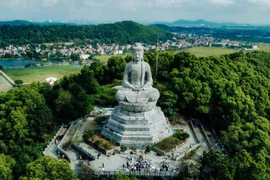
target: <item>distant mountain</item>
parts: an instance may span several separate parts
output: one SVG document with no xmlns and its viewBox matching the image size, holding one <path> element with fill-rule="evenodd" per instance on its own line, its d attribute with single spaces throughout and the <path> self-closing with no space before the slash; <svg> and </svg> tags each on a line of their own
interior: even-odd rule
<svg viewBox="0 0 270 180">
<path fill-rule="evenodd" d="M 199 33 L 197 32 L 202 33 L 210 33 L 211 30 L 216 28 L 206 27 L 195 27 L 193 26 L 189 27 L 177 26 L 173 26 L 161 24 L 154 24 L 150 25 L 150 26 L 158 28 L 166 31 L 173 32 L 191 33 Z"/>
<path fill-rule="evenodd" d="M 92 23 L 88 22 L 73 22 L 59 21 L 55 21 L 47 20 L 39 22 L 32 22 L 24 20 L 14 20 L 12 21 L 0 21 L 0 25 L 16 25 L 14 26 L 19 25 L 17 26 L 22 25 L 29 25 L 33 24 L 44 25 L 92 25 Z"/>
<path fill-rule="evenodd" d="M 197 25 L 202 26 L 206 25 L 210 26 L 208 25 L 214 26 L 212 25 L 217 25 L 218 23 L 211 22 L 203 20 L 204 19 L 194 20 L 196 21 L 184 20 L 180 19 L 180 20 L 175 21 L 171 24 L 175 25 L 190 26 L 194 26 L 192 25 L 199 26 Z"/>
<path fill-rule="evenodd" d="M 24 20 L 15 20 L 11 21 L 0 21 L 0 25 L 16 25 L 14 26 L 19 25 L 28 25 L 33 24 L 31 22 Z"/>
<path fill-rule="evenodd" d="M 153 24 L 162 24 L 170 26 L 175 26 L 192 27 L 216 27 L 233 26 L 255 26 L 250 24 L 245 24 L 229 23 L 222 23 L 212 22 L 201 19 L 196 20 L 192 21 L 193 20 L 187 20 L 182 19 L 172 22 L 157 22 Z"/>
</svg>

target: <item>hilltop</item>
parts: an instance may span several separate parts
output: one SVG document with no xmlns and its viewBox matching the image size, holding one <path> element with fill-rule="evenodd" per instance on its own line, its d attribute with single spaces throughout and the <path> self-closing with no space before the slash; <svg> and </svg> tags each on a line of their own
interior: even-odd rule
<svg viewBox="0 0 270 180">
<path fill-rule="evenodd" d="M 0 25 L 0 35 L 2 39 L 0 46 L 4 47 L 10 44 L 18 45 L 29 44 L 37 44 L 55 42 L 67 42 L 74 41 L 77 43 L 89 43 L 93 44 L 100 43 L 110 43 L 127 44 L 131 44 L 136 42 L 140 42 L 150 44 L 156 43 L 157 37 L 161 40 L 171 39 L 174 36 L 169 32 L 156 27 L 143 25 L 132 21 L 123 21 L 109 24 L 91 25 L 70 25 L 65 24 L 43 25 L 35 24 L 31 23 L 27 24 L 26 22 L 22 23 L 17 23 L 17 26 L 12 25 L 8 24 Z"/>
<path fill-rule="evenodd" d="M 15 20 L 11 21 L 0 21 L 0 25 L 27 25 L 34 24 L 30 22 L 25 20 Z"/>
</svg>

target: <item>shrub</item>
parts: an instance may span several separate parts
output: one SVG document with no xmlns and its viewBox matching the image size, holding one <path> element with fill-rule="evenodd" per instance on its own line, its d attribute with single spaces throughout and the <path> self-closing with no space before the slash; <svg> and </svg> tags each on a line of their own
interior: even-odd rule
<svg viewBox="0 0 270 180">
<path fill-rule="evenodd" d="M 137 150 L 137 149 L 134 145 L 134 147 L 132 147 L 132 149 L 135 153 Z"/>
<path fill-rule="evenodd" d="M 148 152 L 150 152 L 152 150 L 152 146 L 149 145 L 147 146 L 145 151 Z"/>
<path fill-rule="evenodd" d="M 104 145 L 105 149 L 107 150 L 111 148 L 111 146 L 107 141 Z"/>
<path fill-rule="evenodd" d="M 87 133 L 83 135 L 83 139 L 86 141 L 88 141 L 88 140 L 90 137 L 88 133 Z"/>
<path fill-rule="evenodd" d="M 95 134 L 94 130 L 90 130 L 89 133 L 88 131 L 89 137 L 93 137 Z"/>
<path fill-rule="evenodd" d="M 183 133 L 183 138 L 186 139 L 190 137 L 191 136 L 187 133 Z"/>
<path fill-rule="evenodd" d="M 98 140 L 93 143 L 97 146 L 99 146 L 101 143 L 102 145 L 102 140 Z"/>
<path fill-rule="evenodd" d="M 174 137 L 180 140 L 184 140 L 188 138 L 189 138 L 189 134 L 186 133 L 181 130 L 177 130 L 174 134 L 173 137 Z"/>
<path fill-rule="evenodd" d="M 23 80 L 15 80 L 14 82 L 17 86 L 21 86 L 23 84 Z"/>
<path fill-rule="evenodd" d="M 87 140 L 95 135 L 95 134 L 94 130 L 90 130 L 84 133 L 86 134 L 83 135 L 83 139 L 86 141 L 89 141 Z"/>
<path fill-rule="evenodd" d="M 126 146 L 122 145 L 121 144 L 120 148 L 122 152 L 126 151 L 127 150 Z"/>
</svg>

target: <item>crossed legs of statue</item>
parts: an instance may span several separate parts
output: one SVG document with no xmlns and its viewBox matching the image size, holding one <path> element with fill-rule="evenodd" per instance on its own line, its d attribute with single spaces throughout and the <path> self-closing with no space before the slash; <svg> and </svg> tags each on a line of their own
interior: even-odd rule
<svg viewBox="0 0 270 180">
<path fill-rule="evenodd" d="M 141 103 L 152 102 L 157 101 L 160 95 L 158 90 L 154 88 L 151 88 L 153 87 L 138 91 L 131 90 L 133 89 L 124 88 L 118 89 L 117 94 L 116 92 L 116 97 L 118 101 L 126 101 L 132 103 Z"/>
</svg>

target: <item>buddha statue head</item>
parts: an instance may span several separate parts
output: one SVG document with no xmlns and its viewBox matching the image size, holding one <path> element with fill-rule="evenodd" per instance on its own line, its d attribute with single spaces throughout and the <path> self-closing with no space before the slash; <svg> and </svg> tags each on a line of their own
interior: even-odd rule
<svg viewBox="0 0 270 180">
<path fill-rule="evenodd" d="M 143 61 L 143 55 L 144 51 L 143 46 L 139 43 L 134 43 L 136 44 L 132 47 L 133 61 L 136 62 Z"/>
</svg>

